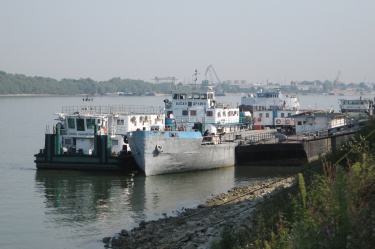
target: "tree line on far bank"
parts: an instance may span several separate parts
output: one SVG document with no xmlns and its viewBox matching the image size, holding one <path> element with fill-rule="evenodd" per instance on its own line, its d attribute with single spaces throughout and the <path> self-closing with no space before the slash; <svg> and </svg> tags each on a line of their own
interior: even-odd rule
<svg viewBox="0 0 375 249">
<path fill-rule="evenodd" d="M 143 80 L 138 80 L 115 78 L 101 82 L 97 82 L 89 78 L 83 79 L 66 79 L 58 80 L 46 77 L 31 77 L 20 74 L 10 74 L 0 71 L 0 94 L 4 95 L 11 94 L 41 94 L 66 95 L 87 94 L 91 95 L 111 93 L 122 92 L 166 92 L 170 84 L 161 84 L 157 85 L 142 81 Z"/>
<path fill-rule="evenodd" d="M 115 78 L 105 81 L 96 81 L 89 78 L 83 79 L 67 79 L 57 80 L 52 78 L 36 76 L 32 77 L 21 74 L 10 74 L 0 70 L 0 95 L 25 94 L 40 94 L 63 95 L 75 95 L 79 94 L 96 95 L 101 95 L 120 92 L 127 93 L 162 93 L 166 94 L 176 89 L 190 89 L 196 87 L 191 84 L 189 85 L 180 83 L 176 84 L 169 82 L 155 84 L 141 80 Z M 373 90 L 375 84 L 370 85 L 362 83 L 358 84 L 353 83 L 346 85 L 342 83 L 335 85 L 329 81 L 322 82 L 318 81 L 310 82 L 304 81 L 300 83 L 308 86 L 311 82 L 311 89 L 307 90 L 301 90 L 297 85 L 284 85 L 277 83 L 270 83 L 266 86 L 247 86 L 233 85 L 226 83 L 221 83 L 214 85 L 215 92 L 238 93 L 254 93 L 265 87 L 270 88 L 282 88 L 284 92 L 308 92 L 312 93 L 327 92 L 335 88 L 339 90 L 345 90 L 348 88 L 354 88 L 361 92 L 369 92 Z M 204 88 L 210 84 L 207 80 L 203 80 L 197 87 Z M 322 86 L 317 90 L 316 85 Z"/>
</svg>

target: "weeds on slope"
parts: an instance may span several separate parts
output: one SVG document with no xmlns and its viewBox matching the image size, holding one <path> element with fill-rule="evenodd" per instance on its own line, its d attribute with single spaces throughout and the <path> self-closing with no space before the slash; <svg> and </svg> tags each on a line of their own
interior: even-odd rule
<svg viewBox="0 0 375 249">
<path fill-rule="evenodd" d="M 338 248 L 375 248 L 375 162 L 373 157 L 374 153 L 374 128 L 365 135 L 357 135 L 355 139 L 348 142 L 339 155 L 339 159 L 336 157 L 322 158 L 320 163 L 317 167 L 321 170 L 306 170 L 298 174 L 298 185 L 281 194 L 258 207 L 259 213 L 254 221 L 239 232 L 227 227 L 223 230 L 221 240 L 212 243 L 210 247 L 216 249 L 227 248 L 239 249 L 278 248 Z"/>
</svg>

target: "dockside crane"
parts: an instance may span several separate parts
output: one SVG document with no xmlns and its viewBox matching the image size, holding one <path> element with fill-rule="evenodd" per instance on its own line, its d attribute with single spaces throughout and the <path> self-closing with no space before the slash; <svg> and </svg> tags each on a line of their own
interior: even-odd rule
<svg viewBox="0 0 375 249">
<path fill-rule="evenodd" d="M 212 65 L 211 65 L 207 67 L 205 75 L 205 79 L 207 80 L 207 76 L 208 74 L 210 78 L 209 80 L 210 84 L 217 84 L 221 83 L 221 82 L 214 69 Z"/>
</svg>

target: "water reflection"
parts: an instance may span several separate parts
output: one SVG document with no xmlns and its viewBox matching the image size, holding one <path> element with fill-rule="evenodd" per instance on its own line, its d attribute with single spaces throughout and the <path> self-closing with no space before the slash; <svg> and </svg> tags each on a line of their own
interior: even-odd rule
<svg viewBox="0 0 375 249">
<path fill-rule="evenodd" d="M 194 207 L 213 195 L 225 192 L 234 186 L 234 166 L 223 169 L 146 177 L 141 173 L 125 174 L 120 174 L 97 172 L 59 171 L 36 171 L 35 178 L 37 191 L 43 194 L 45 198 L 45 211 L 50 221 L 56 224 L 70 226 L 75 225 L 80 226 L 94 222 L 106 222 L 109 227 L 114 220 L 122 222 L 123 226 L 129 228 L 144 220 L 159 218 L 165 213 L 172 215 L 183 207 Z"/>
<path fill-rule="evenodd" d="M 219 194 L 226 191 L 234 186 L 235 182 L 234 177 L 234 167 L 228 167 L 219 169 L 191 172 L 146 177 L 145 184 L 145 204 L 148 210 L 152 210 L 153 214 L 157 215 L 166 210 L 178 210 L 184 207 L 194 207 L 199 204 L 205 202 L 205 200 L 213 195 Z"/>
<path fill-rule="evenodd" d="M 140 210 L 144 209 L 142 203 L 135 202 L 131 204 L 131 199 L 134 188 L 134 174 L 118 174 L 98 172 L 59 171 L 51 171 L 37 171 L 35 177 L 38 192 L 43 190 L 45 198 L 46 212 L 50 217 L 61 225 L 71 225 L 71 222 L 78 223 L 86 223 L 95 220 L 105 220 L 117 216 L 118 210 L 127 209 L 127 203 L 135 207 Z"/>
</svg>

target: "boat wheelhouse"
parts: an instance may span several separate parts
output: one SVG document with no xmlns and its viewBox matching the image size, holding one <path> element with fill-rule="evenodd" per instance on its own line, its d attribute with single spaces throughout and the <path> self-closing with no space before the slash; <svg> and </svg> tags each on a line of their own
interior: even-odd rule
<svg viewBox="0 0 375 249">
<path fill-rule="evenodd" d="M 247 113 L 240 113 L 239 108 L 230 103 L 220 103 L 215 100 L 215 92 L 210 88 L 206 90 L 177 90 L 172 92 L 172 100 L 164 99 L 165 105 L 166 127 L 167 129 L 174 128 L 178 130 L 186 130 L 184 131 L 198 130 L 202 132 L 207 130 L 211 133 L 219 134 L 220 133 L 232 133 L 241 129 L 242 128 L 248 128 L 246 123 L 249 119 L 244 115 Z"/>
<path fill-rule="evenodd" d="M 353 100 L 345 99 L 341 99 L 339 100 L 340 108 L 341 112 L 344 113 L 358 115 L 362 114 L 367 115 L 373 115 L 374 108 L 374 101 L 371 99 L 364 98 L 360 97 L 359 99 L 351 99 Z"/>
</svg>

